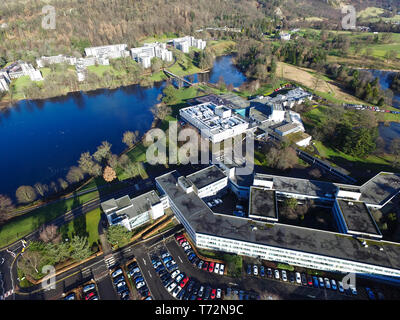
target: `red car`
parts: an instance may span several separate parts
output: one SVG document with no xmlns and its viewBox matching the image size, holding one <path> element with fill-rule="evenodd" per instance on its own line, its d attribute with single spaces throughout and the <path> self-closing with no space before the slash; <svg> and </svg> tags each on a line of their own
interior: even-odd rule
<svg viewBox="0 0 400 320">
<path fill-rule="evenodd" d="M 178 240 L 178 241 L 181 246 L 183 242 L 186 242 L 186 239 L 184 238 L 182 238 Z"/>
<path fill-rule="evenodd" d="M 204 262 L 202 270 L 207 270 L 208 268 L 208 262 Z"/>
<path fill-rule="evenodd" d="M 185 237 L 182 235 L 177 235 L 176 238 L 177 242 L 178 241 L 183 238 Z"/>
<path fill-rule="evenodd" d="M 181 289 L 182 288 L 186 285 L 189 279 L 190 278 L 186 276 L 181 282 L 180 285 Z"/>
<path fill-rule="evenodd" d="M 212 289 L 210 297 L 213 301 L 216 297 L 216 289 Z"/>
<path fill-rule="evenodd" d="M 215 271 L 214 270 L 214 264 L 215 266 L 214 262 L 211 262 L 209 265 L 208 271 L 211 272 Z"/>
<path fill-rule="evenodd" d="M 85 300 L 88 300 L 95 295 L 95 292 L 91 292 L 85 296 Z"/>
</svg>

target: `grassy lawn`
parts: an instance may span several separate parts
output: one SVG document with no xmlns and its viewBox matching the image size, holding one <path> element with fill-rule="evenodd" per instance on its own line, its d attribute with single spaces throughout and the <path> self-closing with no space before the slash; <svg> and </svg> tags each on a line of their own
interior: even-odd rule
<svg viewBox="0 0 400 320">
<path fill-rule="evenodd" d="M 96 208 L 85 215 L 77 218 L 67 224 L 63 225 L 61 228 L 61 232 L 64 238 L 67 237 L 70 239 L 75 235 L 79 235 L 81 236 L 86 235 L 88 238 L 88 242 L 90 246 L 94 243 L 98 243 L 99 238 L 98 229 L 99 221 L 100 223 L 101 212 L 100 208 Z"/>
<path fill-rule="evenodd" d="M 43 224 L 48 222 L 54 219 L 68 211 L 79 206 L 80 205 L 98 197 L 98 192 L 96 191 L 81 196 L 66 200 L 51 204 L 42 208 L 39 208 L 29 213 L 19 216 L 8 222 L 0 228 L 0 247 L 5 246 L 23 237 L 37 229 Z"/>
</svg>

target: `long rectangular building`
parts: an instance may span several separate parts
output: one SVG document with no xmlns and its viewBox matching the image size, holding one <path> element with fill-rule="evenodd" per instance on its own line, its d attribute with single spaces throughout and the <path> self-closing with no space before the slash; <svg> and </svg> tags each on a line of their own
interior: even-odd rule
<svg viewBox="0 0 400 320">
<path fill-rule="evenodd" d="M 293 226 L 279 223 L 267 223 L 258 220 L 214 213 L 192 189 L 183 189 L 178 182 L 180 176 L 176 170 L 156 178 L 156 185 L 161 194 L 166 195 L 172 209 L 179 221 L 183 224 L 196 246 L 207 249 L 222 251 L 305 267 L 321 270 L 341 272 L 345 273 L 352 272 L 380 277 L 391 280 L 395 277 L 400 277 L 400 245 L 392 242 L 359 237 L 353 235 Z M 274 175 L 268 179 L 264 176 L 265 186 L 272 185 L 283 188 L 282 192 L 295 192 L 299 195 L 310 192 L 315 196 L 324 196 L 332 202 L 335 198 L 338 187 L 330 183 L 317 184 L 312 181 L 299 186 L 299 190 L 293 190 L 291 186 L 286 186 L 283 178 L 278 185 Z M 257 207 L 255 213 L 260 212 L 260 201 L 255 199 Z M 268 193 L 269 199 L 273 201 L 272 193 Z M 274 216 L 272 206 L 269 216 Z"/>
</svg>

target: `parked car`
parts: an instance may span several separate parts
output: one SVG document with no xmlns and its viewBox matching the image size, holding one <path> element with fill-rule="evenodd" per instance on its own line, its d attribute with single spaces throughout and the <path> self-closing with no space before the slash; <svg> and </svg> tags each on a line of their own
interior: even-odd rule
<svg viewBox="0 0 400 320">
<path fill-rule="evenodd" d="M 272 270 L 271 268 L 267 268 L 267 276 L 270 278 L 272 278 L 273 275 Z"/>
<path fill-rule="evenodd" d="M 202 260 L 200 260 L 197 266 L 200 270 L 201 269 L 203 265 L 204 261 Z"/>
<path fill-rule="evenodd" d="M 293 272 L 289 272 L 289 281 L 292 283 L 296 282 L 295 281 L 295 274 Z"/>
<path fill-rule="evenodd" d="M 279 270 L 274 270 L 275 278 L 275 279 L 279 280 L 277 279 L 280 279 Z"/>
<path fill-rule="evenodd" d="M 203 298 L 204 300 L 208 300 L 210 298 L 211 290 L 212 290 L 210 286 L 207 286 L 204 292 L 204 296 Z"/>
<path fill-rule="evenodd" d="M 332 290 L 335 290 L 336 292 L 337 288 L 336 281 L 333 279 L 331 279 L 331 286 Z"/>
<path fill-rule="evenodd" d="M 124 276 L 122 275 L 119 276 L 113 279 L 113 283 L 115 284 L 119 284 L 117 283 L 124 281 Z"/>
<path fill-rule="evenodd" d="M 187 276 L 183 278 L 180 282 L 180 287 L 182 288 L 186 285 L 189 280 L 189 276 L 188 278 Z"/>
<path fill-rule="evenodd" d="M 94 289 L 95 289 L 95 284 L 89 284 L 83 287 L 83 292 L 85 293 L 90 291 Z"/>
<path fill-rule="evenodd" d="M 324 278 L 325 283 L 325 287 L 328 289 L 332 288 L 331 287 L 330 282 L 328 278 Z"/>
<path fill-rule="evenodd" d="M 211 272 L 215 271 L 214 270 L 214 267 L 215 263 L 214 262 L 210 262 L 209 265 L 208 271 Z"/>
<path fill-rule="evenodd" d="M 221 299 L 222 297 L 222 290 L 219 288 L 217 288 L 216 293 L 216 297 L 217 299 Z"/>
<path fill-rule="evenodd" d="M 372 300 L 376 300 L 375 295 L 371 289 L 367 287 L 365 288 L 369 299 Z"/>
<path fill-rule="evenodd" d="M 138 267 L 138 265 L 136 261 L 134 261 L 127 266 L 128 270 L 134 269 L 134 268 Z"/>
<path fill-rule="evenodd" d="M 261 277 L 265 277 L 265 270 L 264 266 L 260 266 L 260 275 Z"/>
<path fill-rule="evenodd" d="M 142 287 L 146 285 L 145 282 L 142 281 L 142 282 L 137 283 L 136 285 L 136 289 L 140 289 Z"/>
<path fill-rule="evenodd" d="M 204 293 L 204 289 L 205 289 L 203 285 L 201 285 L 198 291 L 198 297 L 202 297 L 202 296 Z"/>
<path fill-rule="evenodd" d="M 216 289 L 214 288 L 211 290 L 210 297 L 213 301 L 216 297 Z"/>
<path fill-rule="evenodd" d="M 69 294 L 63 298 L 65 299 L 63 300 L 75 300 L 76 298 L 76 297 L 75 293 L 71 293 Z"/>
<path fill-rule="evenodd" d="M 182 273 L 180 273 L 177 277 L 176 275 L 175 281 L 178 283 L 186 276 Z"/>
<path fill-rule="evenodd" d="M 311 276 L 307 276 L 307 281 L 309 286 L 312 287 L 313 285 L 313 280 Z"/>
<path fill-rule="evenodd" d="M 343 293 L 344 292 L 343 283 L 340 281 L 338 282 L 339 292 Z"/>
<path fill-rule="evenodd" d="M 297 284 L 301 284 L 301 276 L 299 272 L 296 272 L 295 276 L 296 274 L 296 282 Z"/>
<path fill-rule="evenodd" d="M 135 284 L 139 283 L 140 282 L 144 281 L 143 277 L 140 277 L 134 280 Z"/>
<path fill-rule="evenodd" d="M 250 263 L 247 267 L 247 274 L 250 275 L 251 275 L 251 267 Z"/>
<path fill-rule="evenodd" d="M 307 278 L 305 274 L 303 272 L 301 275 L 302 284 L 305 286 L 307 286 Z"/>
<path fill-rule="evenodd" d="M 257 265 L 254 265 L 253 268 L 253 274 L 254 276 L 258 276 L 258 269 Z"/>
<path fill-rule="evenodd" d="M 350 290 L 353 295 L 357 295 L 358 293 L 356 289 L 357 288 L 352 285 L 349 285 Z"/>
<path fill-rule="evenodd" d="M 171 275 L 171 278 L 175 279 L 180 273 L 179 269 L 175 270 Z"/>
<path fill-rule="evenodd" d="M 218 274 L 219 272 L 220 264 L 218 263 L 216 263 L 214 269 L 214 273 Z"/>
<path fill-rule="evenodd" d="M 176 287 L 173 291 L 172 293 L 173 297 L 177 297 L 178 293 L 183 289 L 179 286 L 176 286 Z"/>
<path fill-rule="evenodd" d="M 114 278 L 121 274 L 123 273 L 121 272 L 123 272 L 121 268 L 116 269 L 112 274 L 113 279 Z"/>
<path fill-rule="evenodd" d="M 313 278 L 313 286 L 316 288 L 320 287 L 319 286 L 318 278 L 315 276 L 311 277 Z"/>
<path fill-rule="evenodd" d="M 220 264 L 220 267 L 219 274 L 222 275 L 224 274 L 224 270 L 225 268 L 224 264 Z"/>
<path fill-rule="evenodd" d="M 169 292 L 173 292 L 171 291 L 174 290 L 177 285 L 177 283 L 176 282 L 172 282 L 167 288 L 168 293 Z"/>
<path fill-rule="evenodd" d="M 204 271 L 208 270 L 208 263 L 206 260 L 203 264 L 202 270 L 206 270 Z"/>
<path fill-rule="evenodd" d="M 319 280 L 319 284 L 320 288 L 324 288 L 325 286 L 324 285 L 324 281 L 322 277 L 319 277 L 318 280 Z"/>
<path fill-rule="evenodd" d="M 89 299 L 93 297 L 97 294 L 95 292 L 91 292 L 86 295 L 85 296 L 85 300 L 91 300 Z"/>
</svg>

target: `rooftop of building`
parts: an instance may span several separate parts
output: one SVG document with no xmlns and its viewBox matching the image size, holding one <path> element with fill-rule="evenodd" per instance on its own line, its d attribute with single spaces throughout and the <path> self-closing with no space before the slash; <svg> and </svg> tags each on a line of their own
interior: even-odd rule
<svg viewBox="0 0 400 320">
<path fill-rule="evenodd" d="M 365 203 L 357 201 L 350 201 L 337 199 L 337 202 L 342 213 L 346 224 L 349 231 L 360 233 L 376 235 L 381 235 L 381 234 L 374 221 Z"/>
<path fill-rule="evenodd" d="M 249 215 L 258 216 L 264 218 L 278 219 L 278 213 L 276 205 L 276 193 L 274 190 L 270 190 L 260 187 L 255 187 L 250 187 Z"/>
<path fill-rule="evenodd" d="M 287 225 L 276 223 L 272 225 L 234 216 L 214 214 L 208 206 L 193 192 L 186 194 L 177 184 L 178 173 L 174 171 L 157 178 L 156 180 L 192 227 L 197 233 L 275 247 L 294 250 L 331 257 L 348 260 L 391 268 L 400 269 L 400 245 L 383 241 L 370 241 L 368 247 L 362 246 L 361 242 L 352 236 L 330 232 Z"/>
<path fill-rule="evenodd" d="M 400 174 L 393 173 L 381 172 L 362 185 L 360 188 L 361 194 L 360 201 L 363 201 L 369 204 L 383 205 L 388 201 L 400 191 Z"/>
<path fill-rule="evenodd" d="M 253 179 L 260 179 L 264 180 L 273 181 L 273 189 L 289 193 L 307 195 L 317 197 L 331 198 L 333 200 L 335 195 L 337 191 L 337 186 L 332 183 L 314 180 L 308 180 L 304 179 L 281 176 L 271 175 L 256 173 Z"/>
<path fill-rule="evenodd" d="M 127 215 L 129 219 L 146 212 L 152 207 L 150 206 L 160 203 L 160 199 L 156 192 L 153 190 L 132 199 L 127 195 L 117 199 L 111 199 L 101 203 L 101 206 L 104 212 L 111 211 L 107 213 L 109 214 L 112 212 L 119 211 L 118 215 Z"/>
<path fill-rule="evenodd" d="M 210 185 L 222 179 L 226 178 L 226 176 L 221 169 L 214 165 L 211 166 L 206 168 L 205 168 L 190 175 L 186 177 L 198 190 L 208 185 Z"/>
<path fill-rule="evenodd" d="M 276 130 L 280 130 L 279 131 L 284 133 L 285 132 L 291 131 L 297 128 L 299 128 L 299 125 L 296 123 L 285 123 L 287 124 L 280 125 L 275 128 Z"/>
<path fill-rule="evenodd" d="M 211 102 L 212 103 L 218 106 L 219 105 L 223 105 L 228 107 L 233 110 L 238 109 L 247 108 L 250 104 L 250 102 L 236 95 L 231 93 L 227 93 L 222 95 L 210 94 L 198 97 L 188 100 L 189 105 L 194 105 Z"/>
</svg>

